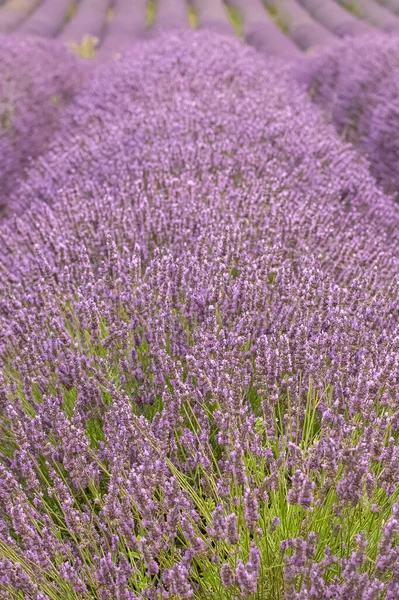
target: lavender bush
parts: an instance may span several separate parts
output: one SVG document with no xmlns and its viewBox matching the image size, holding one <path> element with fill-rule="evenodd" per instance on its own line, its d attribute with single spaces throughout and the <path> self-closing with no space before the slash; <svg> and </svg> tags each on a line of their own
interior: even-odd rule
<svg viewBox="0 0 399 600">
<path fill-rule="evenodd" d="M 397 37 L 376 34 L 345 41 L 302 63 L 297 70 L 297 77 L 309 90 L 314 101 L 325 109 L 328 118 L 335 126 L 344 139 L 353 142 L 367 154 L 371 162 L 372 172 L 387 192 L 398 192 L 398 157 L 396 133 L 398 120 L 397 95 L 399 76 L 399 47 Z"/>
<path fill-rule="evenodd" d="M 20 196 L 31 209 L 0 227 L 0 382 L 0 585 L 4 598 L 104 600 L 232 598 L 394 600 L 399 594 L 398 499 L 398 313 L 399 208 L 377 189 L 364 160 L 340 140 L 299 90 L 284 80 L 282 63 L 263 59 L 234 39 L 205 32 L 177 33 L 136 45 L 119 61 L 99 68 L 86 92 L 78 98 L 50 152 L 32 167 Z"/>
<path fill-rule="evenodd" d="M 83 81 L 84 69 L 80 62 L 66 51 L 60 44 L 33 37 L 17 35 L 13 36 L 0 36 L 0 203 L 2 216 L 9 203 L 9 198 L 21 173 L 31 159 L 43 152 L 58 126 L 61 111 L 71 100 Z"/>
</svg>

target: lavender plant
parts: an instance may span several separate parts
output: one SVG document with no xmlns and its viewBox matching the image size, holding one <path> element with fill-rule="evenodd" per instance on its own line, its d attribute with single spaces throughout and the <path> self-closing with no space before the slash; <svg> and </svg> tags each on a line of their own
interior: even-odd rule
<svg viewBox="0 0 399 600">
<path fill-rule="evenodd" d="M 44 151 L 58 126 L 61 112 L 70 101 L 82 83 L 85 71 L 83 66 L 59 44 L 34 37 L 14 35 L 16 36 L 0 36 L 0 202 L 2 217 L 7 210 L 12 191 L 30 160 Z"/>
<path fill-rule="evenodd" d="M 395 600 L 399 592 L 398 449 L 398 308 L 399 208 L 377 188 L 365 161 L 337 137 L 301 91 L 284 79 L 283 63 L 266 60 L 232 38 L 204 32 L 177 33 L 136 45 L 120 60 L 98 69 L 86 91 L 77 99 L 50 151 L 32 166 L 20 197 L 31 209 L 0 226 L 0 453 L 0 588 L 5 598 L 108 600 L 215 598 Z"/>
<path fill-rule="evenodd" d="M 379 34 L 344 41 L 302 64 L 297 70 L 298 78 L 308 89 L 313 100 L 324 108 L 328 118 L 335 126 L 344 139 L 355 144 L 366 153 L 371 163 L 371 169 L 374 175 L 387 192 L 398 193 L 398 157 L 395 131 L 397 126 L 397 92 L 399 72 L 398 67 L 399 48 L 396 36 L 391 37 Z"/>
</svg>

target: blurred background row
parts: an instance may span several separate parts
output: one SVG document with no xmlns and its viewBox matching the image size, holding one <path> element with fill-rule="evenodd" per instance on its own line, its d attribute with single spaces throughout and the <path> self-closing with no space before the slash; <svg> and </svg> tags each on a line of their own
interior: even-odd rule
<svg viewBox="0 0 399 600">
<path fill-rule="evenodd" d="M 292 59 L 301 52 L 329 45 L 337 39 L 346 36 L 354 36 L 375 30 L 390 32 L 399 32 L 399 0 L 225 0 L 118 0 L 0 0 L 0 34 L 19 33 L 59 39 L 85 58 L 108 58 L 136 40 L 149 35 L 160 29 L 181 28 L 211 28 L 228 34 L 244 36 L 245 41 L 264 53 Z"/>
</svg>

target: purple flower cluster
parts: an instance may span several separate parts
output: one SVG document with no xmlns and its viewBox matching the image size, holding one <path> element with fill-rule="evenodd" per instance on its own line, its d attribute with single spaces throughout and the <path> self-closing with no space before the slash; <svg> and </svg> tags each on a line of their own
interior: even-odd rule
<svg viewBox="0 0 399 600">
<path fill-rule="evenodd" d="M 2 216 L 7 208 L 10 196 L 29 161 L 45 150 L 59 125 L 61 111 L 72 99 L 82 83 L 85 70 L 77 58 L 67 52 L 60 44 L 32 37 L 10 36 L 0 36 L 0 210 Z"/>
<path fill-rule="evenodd" d="M 399 106 L 398 101 L 399 79 L 399 43 L 396 36 L 391 37 L 381 34 L 374 34 L 347 40 L 328 49 L 303 63 L 297 72 L 298 79 L 307 86 L 314 101 L 325 109 L 328 118 L 335 126 L 344 139 L 358 145 L 370 160 L 372 173 L 388 193 L 397 193 L 399 189 L 398 168 L 399 147 L 396 133 L 399 123 Z"/>
<path fill-rule="evenodd" d="M 230 598 L 394 600 L 398 595 L 399 371 L 399 208 L 377 188 L 366 161 L 340 139 L 302 92 L 285 79 L 283 63 L 266 60 L 234 38 L 207 32 L 178 32 L 137 44 L 118 61 L 99 67 L 69 111 L 49 151 L 33 163 L 14 200 L 29 209 L 0 226 L 0 589 L 4 598 L 108 600 Z"/>
</svg>

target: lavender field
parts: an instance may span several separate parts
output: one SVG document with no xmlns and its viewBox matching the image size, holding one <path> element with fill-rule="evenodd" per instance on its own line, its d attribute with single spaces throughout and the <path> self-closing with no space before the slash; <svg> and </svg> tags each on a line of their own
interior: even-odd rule
<svg viewBox="0 0 399 600">
<path fill-rule="evenodd" d="M 399 600 L 399 0 L 231 0 L 226 4 L 218 0 L 79 0 L 0 0 L 0 600 Z"/>
</svg>

